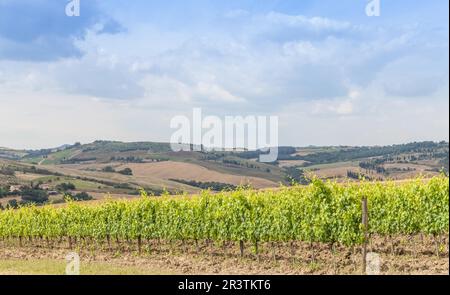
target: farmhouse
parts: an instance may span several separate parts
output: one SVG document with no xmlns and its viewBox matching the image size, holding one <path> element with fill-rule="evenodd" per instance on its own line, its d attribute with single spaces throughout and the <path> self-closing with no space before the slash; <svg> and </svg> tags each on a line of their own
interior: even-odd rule
<svg viewBox="0 0 450 295">
<path fill-rule="evenodd" d="M 17 185 L 11 185 L 9 189 L 9 191 L 10 193 L 19 192 L 21 191 L 21 186 Z"/>
</svg>

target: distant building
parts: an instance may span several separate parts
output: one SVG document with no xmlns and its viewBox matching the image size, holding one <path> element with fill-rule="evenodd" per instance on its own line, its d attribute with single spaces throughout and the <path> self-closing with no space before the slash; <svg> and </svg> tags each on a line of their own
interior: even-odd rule
<svg viewBox="0 0 450 295">
<path fill-rule="evenodd" d="M 21 186 L 17 185 L 11 185 L 9 189 L 10 193 L 19 192 L 21 191 Z"/>
<path fill-rule="evenodd" d="M 40 185 L 40 188 L 43 190 L 47 190 L 47 191 L 51 189 L 49 188 L 51 188 L 49 184 L 44 184 Z"/>
</svg>

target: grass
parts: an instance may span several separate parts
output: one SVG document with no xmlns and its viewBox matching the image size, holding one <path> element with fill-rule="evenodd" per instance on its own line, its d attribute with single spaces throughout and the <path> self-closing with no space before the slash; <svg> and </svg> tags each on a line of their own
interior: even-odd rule
<svg viewBox="0 0 450 295">
<path fill-rule="evenodd" d="M 87 181 L 69 177 L 61 176 L 43 176 L 45 177 L 40 177 L 34 180 L 35 182 L 39 182 L 40 181 L 45 184 L 50 184 L 53 186 L 55 186 L 62 183 L 70 183 L 74 184 L 77 190 L 88 191 L 95 191 L 109 189 L 113 189 L 113 188 L 100 183 L 95 182 L 91 181 Z"/>
<path fill-rule="evenodd" d="M 0 275 L 65 275 L 66 262 L 64 260 L 48 259 L 33 259 L 29 260 L 9 259 L 4 260 L 0 260 Z M 171 272 L 154 268 L 148 265 L 142 266 L 131 266 L 117 265 L 113 263 L 93 262 L 83 262 L 82 260 L 80 267 L 80 274 L 83 275 L 157 275 L 174 274 Z"/>
<path fill-rule="evenodd" d="M 70 182 L 75 185 L 75 186 L 77 190 L 90 191 L 94 191 L 99 190 L 99 187 L 103 188 L 101 189 L 106 189 L 107 187 L 105 185 L 93 182 L 75 179 L 70 179 L 72 180 L 67 180 Z"/>
<path fill-rule="evenodd" d="M 66 160 L 70 158 L 74 152 L 72 149 L 66 149 L 68 150 L 59 151 L 51 154 L 47 159 L 42 162 L 42 165 L 46 165 L 57 164 L 61 162 L 62 160 Z"/>
<path fill-rule="evenodd" d="M 26 158 L 21 159 L 21 163 L 22 162 L 30 164 L 36 165 L 44 158 L 41 156 L 38 157 Z"/>
</svg>

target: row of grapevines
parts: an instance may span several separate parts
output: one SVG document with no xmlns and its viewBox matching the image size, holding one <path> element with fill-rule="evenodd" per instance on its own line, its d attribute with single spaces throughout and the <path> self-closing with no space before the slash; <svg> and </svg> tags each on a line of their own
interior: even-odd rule
<svg viewBox="0 0 450 295">
<path fill-rule="evenodd" d="M 400 183 L 386 182 L 373 183 L 369 182 L 341 184 L 314 179 L 310 186 L 283 187 L 272 191 L 258 191 L 241 189 L 231 192 L 212 194 L 207 191 L 198 196 L 190 197 L 165 197 L 157 198 L 144 196 L 137 201 L 111 200 L 93 206 L 71 203 L 61 208 L 47 207 L 24 207 L 16 210 L 10 209 L 0 212 L 0 238 L 35 238 L 58 239 L 63 237 L 78 238 L 87 238 L 103 241 L 111 239 L 120 240 L 197 240 L 261 242 L 296 241 L 339 243 L 346 245 L 356 245 L 363 241 L 363 233 L 361 223 L 361 200 L 364 196 L 368 198 L 369 210 L 369 232 L 382 235 L 423 233 L 430 234 L 448 233 L 449 223 L 449 182 L 447 177 L 439 176 L 427 181 L 420 179 Z"/>
</svg>

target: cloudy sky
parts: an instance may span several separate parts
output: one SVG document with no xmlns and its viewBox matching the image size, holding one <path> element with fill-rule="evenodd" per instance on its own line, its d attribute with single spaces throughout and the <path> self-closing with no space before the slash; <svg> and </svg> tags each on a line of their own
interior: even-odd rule
<svg viewBox="0 0 450 295">
<path fill-rule="evenodd" d="M 449 0 L 412 1 L 408 0 L 381 0 L 381 16 L 368 18 L 364 9 L 369 0 L 231 0 L 226 1 L 206 0 L 80 0 L 80 17 L 68 17 L 65 13 L 66 0 L 0 0 L 0 146 L 20 148 L 38 148 L 56 146 L 77 141 L 88 142 L 98 139 L 109 139 L 129 141 L 169 141 L 171 136 L 170 119 L 176 115 L 191 115 L 193 107 L 202 107 L 204 115 L 278 115 L 280 123 L 279 143 L 287 145 L 361 145 L 390 144 L 421 140 L 448 140 L 449 128 Z"/>
</svg>

